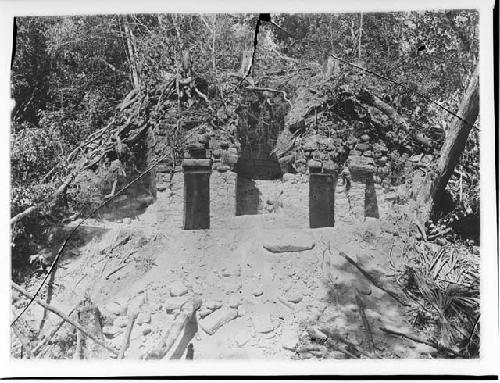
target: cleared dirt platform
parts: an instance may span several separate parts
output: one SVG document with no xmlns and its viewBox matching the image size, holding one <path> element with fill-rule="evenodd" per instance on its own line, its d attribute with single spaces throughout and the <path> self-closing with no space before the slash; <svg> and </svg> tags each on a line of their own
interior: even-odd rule
<svg viewBox="0 0 500 383">
<path fill-rule="evenodd" d="M 366 305 L 366 312 L 375 330 L 380 324 L 407 328 L 405 316 L 400 305 L 385 292 L 375 287 L 340 254 L 344 252 L 355 258 L 372 274 L 383 280 L 387 269 L 387 255 L 392 247 L 401 248 L 398 238 L 385 230 L 383 221 L 363 218 L 363 205 L 358 209 L 349 209 L 342 187 L 338 187 L 336 199 L 337 222 L 334 228 L 308 229 L 307 184 L 305 176 L 298 175 L 282 180 L 255 180 L 259 193 L 260 214 L 235 216 L 233 205 L 227 202 L 235 198 L 230 179 L 236 179 L 232 173 L 214 173 L 211 178 L 212 199 L 211 204 L 212 226 L 211 230 L 182 230 L 182 176 L 174 176 L 173 188 L 158 193 L 158 200 L 136 219 L 124 222 L 88 223 L 107 227 L 104 234 L 84 245 L 78 258 L 68 262 L 57 271 L 52 303 L 69 310 L 87 293 L 103 313 L 107 341 L 118 350 L 124 341 L 127 308 L 139 301 L 140 320 L 133 327 L 125 358 L 146 358 L 152 350 L 161 346 L 162 340 L 174 323 L 183 304 L 194 296 L 200 296 L 203 303 L 195 318 L 189 321 L 166 357 L 171 359 L 186 358 L 190 342 L 190 357 L 195 359 L 272 358 L 295 358 L 307 328 L 321 323 L 328 324 L 352 341 L 362 345 L 365 341 L 364 328 L 356 305 L 355 292 L 362 292 Z M 419 357 L 419 351 L 406 341 L 384 337 L 382 352 L 389 357 Z M 351 192 L 351 204 L 362 203 L 364 191 L 354 188 Z M 28 315 L 34 323 L 40 320 L 40 312 L 30 309 Z M 277 195 L 282 199 L 280 205 L 266 203 Z M 278 246 L 283 252 L 272 252 L 273 246 Z M 334 353 L 325 357 L 343 357 Z"/>
</svg>

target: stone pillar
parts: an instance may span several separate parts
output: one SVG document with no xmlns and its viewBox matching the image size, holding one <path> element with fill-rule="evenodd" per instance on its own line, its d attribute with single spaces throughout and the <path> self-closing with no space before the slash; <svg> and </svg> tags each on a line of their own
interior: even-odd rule
<svg viewBox="0 0 500 383">
<path fill-rule="evenodd" d="M 369 174 L 371 175 L 366 175 L 365 182 L 365 201 L 364 205 L 365 209 L 365 217 L 370 217 L 379 219 L 380 218 L 375 187 L 374 178 L 373 174 Z"/>
<path fill-rule="evenodd" d="M 329 227 L 334 227 L 334 219 L 335 205 L 334 207 L 335 192 L 338 176 L 338 169 L 333 163 L 324 165 L 317 161 L 311 160 L 309 163 L 309 223 L 310 228 Z"/>
<path fill-rule="evenodd" d="M 184 182 L 184 230 L 192 230 L 209 229 L 210 225 L 210 176 L 212 168 L 212 164 L 210 159 L 200 158 L 189 158 L 183 160 Z"/>
</svg>

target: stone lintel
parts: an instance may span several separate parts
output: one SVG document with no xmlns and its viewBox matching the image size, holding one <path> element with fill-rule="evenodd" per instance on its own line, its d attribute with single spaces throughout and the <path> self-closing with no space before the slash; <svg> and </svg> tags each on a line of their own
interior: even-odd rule
<svg viewBox="0 0 500 383">
<path fill-rule="evenodd" d="M 211 170 L 212 164 L 212 160 L 210 159 L 200 159 L 191 158 L 187 159 L 184 159 L 182 165 L 184 171 L 188 172 L 201 171 L 210 172 Z"/>
<path fill-rule="evenodd" d="M 311 174 L 315 174 L 334 175 L 338 174 L 338 165 L 336 164 L 332 161 L 327 161 L 324 163 L 321 162 L 316 160 L 310 160 L 308 163 L 309 171 Z"/>
</svg>

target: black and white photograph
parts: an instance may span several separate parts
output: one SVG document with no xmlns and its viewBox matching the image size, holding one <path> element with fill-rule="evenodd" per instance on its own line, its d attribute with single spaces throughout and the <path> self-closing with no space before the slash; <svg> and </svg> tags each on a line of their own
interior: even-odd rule
<svg viewBox="0 0 500 383">
<path fill-rule="evenodd" d="M 90 361 L 139 363 L 147 370 L 149 362 L 193 364 L 197 361 L 286 361 L 292 365 L 316 361 L 335 374 L 335 363 L 420 360 L 423 374 L 427 362 L 472 360 L 478 362 L 485 357 L 484 341 L 497 346 L 498 324 L 484 328 L 484 299 L 491 301 L 489 319 L 498 318 L 496 247 L 494 162 L 482 169 L 483 144 L 494 161 L 493 72 L 491 43 L 482 43 L 481 18 L 493 18 L 470 5 L 465 7 L 398 9 L 359 8 L 351 11 L 277 12 L 173 12 L 102 12 L 52 13 L 18 13 L 8 18 L 12 51 L 2 51 L 11 61 L 7 75 L 12 108 L 5 111 L 6 168 L 2 186 L 7 189 L 9 241 L 4 247 L 6 303 L 3 307 L 9 361 L 29 360 L 83 363 Z M 488 274 L 491 298 L 483 297 L 483 272 Z M 364 373 L 354 366 L 350 374 Z"/>
</svg>

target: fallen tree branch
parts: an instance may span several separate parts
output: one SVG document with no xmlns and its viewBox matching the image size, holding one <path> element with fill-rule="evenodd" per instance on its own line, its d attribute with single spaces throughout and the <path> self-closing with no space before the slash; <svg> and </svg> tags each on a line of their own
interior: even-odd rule
<svg viewBox="0 0 500 383">
<path fill-rule="evenodd" d="M 354 354 L 350 352 L 346 349 L 344 349 L 335 344 L 332 340 L 327 340 L 327 343 L 333 350 L 338 351 L 353 359 L 360 359 L 359 356 Z"/>
<path fill-rule="evenodd" d="M 48 200 L 45 200 L 26 209 L 22 212 L 11 218 L 10 222 L 11 226 L 20 220 L 30 215 L 39 210 L 46 205 L 55 202 L 59 196 L 61 196 L 66 190 L 75 177 L 79 174 L 83 167 L 79 167 L 79 168 L 75 170 L 69 175 L 68 175 L 64 181 Z"/>
<path fill-rule="evenodd" d="M 400 115 L 397 112 L 393 107 L 386 103 L 376 96 L 366 90 L 361 90 L 358 95 L 359 100 L 369 105 L 374 107 L 382 112 L 386 115 L 399 126 L 403 128 L 405 131 L 410 132 L 411 128 L 408 122 Z"/>
<path fill-rule="evenodd" d="M 119 267 L 109 273 L 105 278 L 105 280 L 108 280 L 110 276 L 111 276 L 122 269 L 128 265 L 127 263 L 120 265 Z"/>
<path fill-rule="evenodd" d="M 83 359 L 84 359 L 83 352 L 83 336 L 81 331 L 79 330 L 77 330 L 76 339 L 76 344 L 75 351 L 73 355 L 73 359 L 78 359 L 76 360 Z"/>
<path fill-rule="evenodd" d="M 103 128 L 91 134 L 90 135 L 87 140 L 76 148 L 67 156 L 66 161 L 68 163 L 70 163 L 74 158 L 78 152 L 79 151 L 84 148 L 91 144 L 103 136 L 106 131 L 111 127 L 112 127 L 115 120 L 115 118 L 113 118 L 110 123 Z"/>
<path fill-rule="evenodd" d="M 119 359 L 123 359 L 126 351 L 128 349 L 130 341 L 130 337 L 133 327 L 138 315 L 138 312 L 134 312 L 129 316 L 126 331 L 123 340 L 122 346 L 119 353 L 118 358 Z"/>
<path fill-rule="evenodd" d="M 137 88 L 135 88 L 131 90 L 124 99 L 118 106 L 117 108 L 121 111 L 120 112 L 127 108 L 130 105 L 135 101 L 135 97 L 138 95 L 139 91 L 139 89 Z"/>
<path fill-rule="evenodd" d="M 191 301 L 186 302 L 181 308 L 181 313 L 177 317 L 175 322 L 168 332 L 168 335 L 165 341 L 164 358 L 170 350 L 173 345 L 181 332 L 185 327 L 189 320 L 194 316 L 196 311 L 201 307 L 202 301 L 200 297 L 196 297 Z"/>
<path fill-rule="evenodd" d="M 186 324 L 200 307 L 201 307 L 202 301 L 200 297 L 194 297 L 193 299 L 184 303 L 176 317 L 173 324 L 166 334 L 150 351 L 146 353 L 143 359 L 164 359 L 174 344 L 182 330 L 184 329 Z"/>
<path fill-rule="evenodd" d="M 45 181 L 49 179 L 61 165 L 60 163 L 57 163 L 54 167 L 45 174 L 39 182 L 41 184 L 45 183 Z"/>
<path fill-rule="evenodd" d="M 433 240 L 437 238 L 438 237 L 448 234 L 452 229 L 453 228 L 449 227 L 435 233 L 433 233 L 428 236 L 428 240 Z"/>
<path fill-rule="evenodd" d="M 434 348 L 439 351 L 446 351 L 456 356 L 461 356 L 458 350 L 450 348 L 445 346 L 439 345 L 436 343 L 419 338 L 413 335 L 404 333 L 400 331 L 394 329 L 390 329 L 383 326 L 379 328 L 384 332 L 389 334 L 403 337 L 418 343 L 424 344 Z"/>
<path fill-rule="evenodd" d="M 358 97 L 361 101 L 369 105 L 374 107 L 379 110 L 387 116 L 400 127 L 407 132 L 411 132 L 412 138 L 421 144 L 428 147 L 432 147 L 432 141 L 420 133 L 415 132 L 411 127 L 409 123 L 390 105 L 386 103 L 376 96 L 372 94 L 366 90 L 359 91 Z"/>
<path fill-rule="evenodd" d="M 49 342 L 66 321 L 64 319 L 62 320 L 61 320 L 47 336 L 33 349 L 33 354 L 36 358 L 40 353 L 40 355 L 42 354 L 41 349 L 45 344 Z M 77 304 L 70 312 L 67 316 L 71 316 L 78 306 Z"/>
<path fill-rule="evenodd" d="M 330 338 L 338 342 L 340 342 L 351 348 L 353 350 L 359 354 L 365 356 L 369 358 L 373 358 L 373 355 L 371 355 L 362 350 L 361 350 L 355 345 L 338 334 L 335 333 L 329 329 L 323 326 L 320 330 Z"/>
<path fill-rule="evenodd" d="M 370 353 L 374 353 L 375 349 L 374 344 L 372 331 L 369 323 L 366 316 L 365 311 L 365 306 L 358 292 L 356 292 L 355 297 L 356 301 L 358 305 L 359 312 L 362 319 L 363 325 L 365 329 L 365 332 L 369 348 Z"/>
<path fill-rule="evenodd" d="M 116 356 L 117 352 L 111 347 L 106 344 L 102 341 L 98 339 L 86 329 L 76 322 L 67 316 L 55 307 L 44 302 L 37 298 L 32 294 L 28 292 L 14 282 L 11 282 L 12 287 L 17 291 L 23 295 L 34 300 L 35 302 L 43 307 L 49 311 L 55 314 L 74 327 L 97 344 L 104 348 L 114 355 Z"/>
<path fill-rule="evenodd" d="M 85 166 L 83 170 L 85 170 L 90 169 L 96 165 L 103 159 L 106 154 L 106 151 L 103 152 L 94 158 Z"/>
<path fill-rule="evenodd" d="M 211 105 L 211 104 L 207 96 L 203 93 L 195 86 L 194 85 L 194 89 L 196 93 L 201 98 L 205 101 L 209 109 L 214 113 L 216 113 L 216 112 Z"/>
<path fill-rule="evenodd" d="M 15 336 L 17 337 L 21 344 L 22 348 L 22 350 L 25 350 L 27 358 L 28 359 L 33 359 L 34 354 L 32 350 L 31 350 L 29 346 L 29 342 L 26 338 L 24 334 L 16 327 L 18 326 L 12 326 L 12 330 Z M 13 310 L 12 308 L 12 312 L 13 314 Z"/>
<path fill-rule="evenodd" d="M 427 241 L 427 237 L 425 229 L 421 222 L 420 222 L 418 218 L 415 218 L 414 221 L 415 224 L 419 230 L 421 234 L 424 241 Z"/>
<path fill-rule="evenodd" d="M 388 290 L 378 281 L 373 277 L 366 271 L 356 262 L 344 252 L 340 252 L 341 255 L 350 263 L 354 266 L 375 286 L 389 295 L 399 303 L 404 306 L 408 306 L 408 304 L 402 300 L 402 298 L 392 291 Z"/>
<path fill-rule="evenodd" d="M 13 326 L 12 329 L 16 337 L 17 337 L 21 344 L 22 350 L 26 351 L 27 359 L 32 359 L 33 357 L 32 353 L 29 348 L 28 343 L 24 336 L 19 329 L 15 326 Z"/>
</svg>

